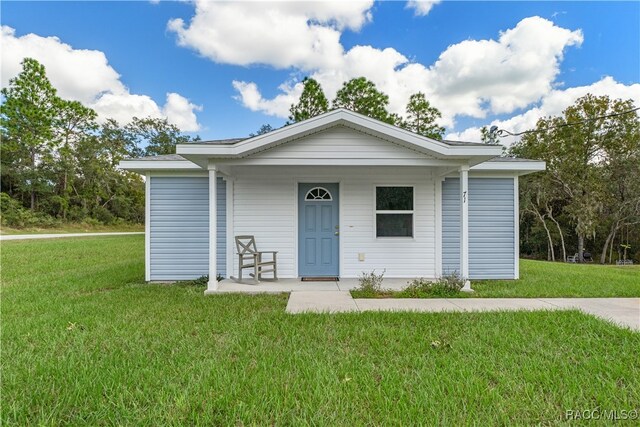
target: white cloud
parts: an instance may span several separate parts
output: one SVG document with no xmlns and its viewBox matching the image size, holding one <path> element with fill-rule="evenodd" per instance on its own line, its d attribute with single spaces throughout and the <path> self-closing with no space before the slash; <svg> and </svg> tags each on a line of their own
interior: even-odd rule
<svg viewBox="0 0 640 427">
<path fill-rule="evenodd" d="M 252 82 L 233 81 L 232 85 L 238 92 L 236 99 L 240 100 L 244 106 L 248 108 L 252 111 L 259 111 L 269 115 L 286 118 L 289 114 L 289 109 L 291 105 L 297 102 L 302 92 L 303 87 L 302 83 L 283 83 L 279 88 L 283 92 L 272 99 L 264 99 L 256 84 Z"/>
<path fill-rule="evenodd" d="M 433 7 L 441 2 L 441 0 L 411 0 L 407 2 L 406 8 L 414 9 L 414 16 L 426 16 L 430 12 Z"/>
<path fill-rule="evenodd" d="M 625 86 L 608 77 L 588 86 L 560 90 L 561 82 L 557 81 L 565 51 L 568 47 L 579 47 L 583 41 L 582 31 L 563 28 L 546 19 L 536 16 L 523 19 L 514 26 L 499 33 L 495 39 L 465 40 L 447 47 L 433 64 L 423 64 L 412 61 L 396 49 L 356 45 L 346 51 L 339 40 L 344 29 L 356 31 L 371 20 L 372 2 L 315 3 L 311 2 L 214 2 L 196 0 L 194 15 L 188 24 L 179 19 L 170 21 L 167 27 L 177 34 L 179 44 L 193 49 L 215 62 L 246 66 L 260 64 L 303 72 L 321 82 L 328 98 L 332 99 L 344 81 L 364 75 L 390 97 L 390 111 L 402 114 L 409 96 L 421 90 L 443 114 L 441 125 L 453 127 L 458 117 L 484 118 L 497 114 L 507 114 L 529 109 L 508 120 L 492 123 L 516 132 L 532 127 L 541 115 L 558 114 L 580 96 L 588 92 L 616 97 L 638 90 L 637 85 Z M 287 117 L 289 106 L 296 102 L 301 92 L 301 83 L 288 80 L 279 86 L 280 93 L 270 99 L 264 97 L 256 83 L 249 81 L 233 81 L 238 100 L 248 109 L 283 118 Z M 437 2 L 410 1 L 407 5 L 418 15 L 426 15 Z M 471 128 L 448 136 L 462 139 L 479 140 L 479 129 Z"/>
<path fill-rule="evenodd" d="M 167 27 L 178 35 L 178 44 L 194 49 L 204 56 L 216 62 L 239 65 L 264 64 L 279 68 L 292 68 L 309 74 L 320 82 L 329 98 L 333 98 L 343 81 L 364 75 L 390 96 L 390 111 L 402 114 L 409 96 L 421 90 L 443 114 L 442 125 L 454 126 L 456 116 L 484 117 L 488 114 L 509 113 L 538 101 L 553 88 L 566 47 L 580 45 L 583 40 L 581 31 L 564 29 L 545 19 L 538 17 L 525 18 L 512 28 L 500 33 L 497 40 L 466 40 L 448 47 L 431 66 L 413 62 L 393 48 L 380 49 L 370 46 L 355 46 L 346 52 L 339 40 L 343 29 L 357 30 L 371 20 L 371 2 L 342 2 L 338 3 L 290 2 L 261 3 L 245 2 L 211 2 L 202 0 L 195 3 L 195 14 L 188 25 L 180 19 L 171 20 Z M 287 83 L 281 86 L 281 93 L 271 99 L 264 99 L 255 83 L 234 81 L 234 86 L 243 105 L 252 110 L 286 118 L 289 106 L 300 92 L 295 84 Z M 426 12 L 427 5 L 420 2 L 409 6 Z"/>
<path fill-rule="evenodd" d="M 7 86 L 10 78 L 15 77 L 21 70 L 21 62 L 26 57 L 34 58 L 46 66 L 47 75 L 61 97 L 79 101 L 96 110 L 101 120 L 112 117 L 123 123 L 131 120 L 134 116 L 143 117 L 164 117 L 184 131 L 197 131 L 200 127 L 194 112 L 201 109 L 177 93 L 168 93 L 165 106 L 160 106 L 149 96 L 130 93 L 129 89 L 121 82 L 120 75 L 110 66 L 104 52 L 96 50 L 76 49 L 55 37 L 44 37 L 34 34 L 28 34 L 17 37 L 13 28 L 2 25 L 0 36 L 2 47 L 1 67 L 2 71 L 0 80 L 3 87 Z"/>
<path fill-rule="evenodd" d="M 168 122 L 176 126 L 183 131 L 196 131 L 200 129 L 195 112 L 196 111 L 201 111 L 202 107 L 192 104 L 184 97 L 176 93 L 167 93 L 165 105 L 161 108 L 155 101 L 148 96 L 125 93 L 118 94 L 104 93 L 91 105 L 99 114 L 106 118 L 112 118 L 121 123 L 128 123 L 134 116 L 142 118 L 150 117 L 153 118 L 167 118 Z"/>
<path fill-rule="evenodd" d="M 163 115 L 167 117 L 168 121 L 184 131 L 196 131 L 200 129 L 195 112 L 196 111 L 202 111 L 202 107 L 191 103 L 188 99 L 177 93 L 168 93 L 167 95 L 166 102 L 163 108 Z"/>
<path fill-rule="evenodd" d="M 370 9 L 374 1 L 334 1 L 302 2 L 292 1 L 270 2 L 220 2 L 204 0 L 196 0 L 195 5 L 195 15 L 187 25 L 181 18 L 168 21 L 168 29 L 177 34 L 179 45 L 194 49 L 200 54 L 216 62 L 238 65 L 263 64 L 279 68 L 294 67 L 305 70 L 337 66 L 343 54 L 343 48 L 339 40 L 342 31 L 346 29 L 357 31 L 371 19 Z"/>
<path fill-rule="evenodd" d="M 441 124 L 450 127 L 454 125 L 456 116 L 468 116 L 482 118 L 489 114 L 509 113 L 538 101 L 551 90 L 559 71 L 559 66 L 566 48 L 570 46 L 579 46 L 584 38 L 580 30 L 573 31 L 556 26 L 551 21 L 538 17 L 522 19 L 514 28 L 502 32 L 497 40 L 467 40 L 448 47 L 431 66 L 413 62 L 393 48 L 380 49 L 369 46 L 355 46 L 340 56 L 324 62 L 332 65 L 315 67 L 309 74 L 320 82 L 329 98 L 333 97 L 343 81 L 363 75 L 371 80 L 390 97 L 390 111 L 402 114 L 410 94 L 420 91 L 424 92 L 428 98 L 443 114 Z M 286 111 L 279 109 L 262 109 L 252 104 L 251 109 L 282 117 L 286 117 Z M 291 64 L 304 71 L 309 68 L 309 63 Z M 249 106 L 251 101 L 240 94 L 240 98 L 245 106 Z M 270 105 L 263 98 L 261 105 Z M 252 63 L 247 59 L 242 63 Z M 291 96 L 283 90 L 283 95 Z"/>
<path fill-rule="evenodd" d="M 494 125 L 501 129 L 507 130 L 513 133 L 517 133 L 534 128 L 539 118 L 549 116 L 561 115 L 564 110 L 571 105 L 579 98 L 589 93 L 598 96 L 608 95 L 611 99 L 632 99 L 636 105 L 640 105 L 640 83 L 628 85 L 616 82 L 610 75 L 590 85 L 575 87 L 562 90 L 554 89 L 544 96 L 539 104 L 523 113 L 504 120 L 493 120 L 486 126 L 490 127 Z M 471 127 L 462 131 L 449 133 L 446 138 L 455 140 L 474 141 L 480 141 L 480 127 Z M 518 139 L 517 137 L 508 137 L 501 140 L 503 144 L 510 145 Z"/>
</svg>

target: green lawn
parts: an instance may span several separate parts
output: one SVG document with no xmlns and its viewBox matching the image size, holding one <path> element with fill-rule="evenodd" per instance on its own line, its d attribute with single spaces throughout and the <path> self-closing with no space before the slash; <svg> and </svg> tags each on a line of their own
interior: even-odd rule
<svg viewBox="0 0 640 427">
<path fill-rule="evenodd" d="M 640 266 L 618 266 L 591 264 L 574 264 L 527 260 L 520 260 L 520 280 L 477 280 L 472 282 L 473 293 L 460 293 L 448 296 L 460 298 L 474 297 L 485 298 L 508 298 L 571 297 L 640 297 Z M 351 294 L 357 298 L 395 298 L 412 297 L 400 291 L 385 291 L 375 294 L 354 290 Z M 424 294 L 420 297 L 430 297 L 430 295 Z"/>
<path fill-rule="evenodd" d="M 430 313 L 368 313 L 285 315 L 286 296 L 223 295 L 204 297 L 202 287 L 143 284 L 143 236 L 127 236 L 7 242 L 2 242 L 2 360 L 2 425 L 77 425 L 188 425 L 305 424 L 322 425 L 439 424 L 552 424 L 563 422 L 566 409 L 640 410 L 640 335 L 578 312 Z"/>
<path fill-rule="evenodd" d="M 555 263 L 542 261 L 520 260 L 520 279 L 516 281 L 499 280 L 475 281 L 472 286 L 476 291 L 472 296 L 483 297 L 640 297 L 640 266 L 619 266 L 592 264 Z"/>
<path fill-rule="evenodd" d="M 126 224 L 108 225 L 98 224 L 76 223 L 68 223 L 59 226 L 48 228 L 37 227 L 21 228 L 14 228 L 3 226 L 0 230 L 0 234 L 5 235 L 28 234 L 49 234 L 60 233 L 64 234 L 73 233 L 117 232 L 144 232 L 144 224 Z"/>
</svg>

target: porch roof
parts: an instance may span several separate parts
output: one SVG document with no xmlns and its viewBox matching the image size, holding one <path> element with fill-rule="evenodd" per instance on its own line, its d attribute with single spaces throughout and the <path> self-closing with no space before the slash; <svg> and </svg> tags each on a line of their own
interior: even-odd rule
<svg viewBox="0 0 640 427">
<path fill-rule="evenodd" d="M 147 171 L 166 171 L 170 170 L 183 171 L 203 171 L 206 169 L 177 154 L 172 154 L 168 155 L 150 156 L 140 158 L 128 159 L 121 161 L 118 168 L 144 174 Z M 544 161 L 520 158 L 506 157 L 495 157 L 489 160 L 470 167 L 471 171 L 495 172 L 504 171 L 511 171 L 520 175 L 541 171 L 545 170 L 546 165 Z"/>
<path fill-rule="evenodd" d="M 382 139 L 436 159 L 473 159 L 471 163 L 480 163 L 500 154 L 502 150 L 501 146 L 466 142 L 435 140 L 345 109 L 337 109 L 297 123 L 283 127 L 268 133 L 245 139 L 238 139 L 197 142 L 177 145 L 176 153 L 204 167 L 204 159 L 214 159 L 220 161 L 235 159 L 243 159 L 271 148 L 297 140 L 304 137 L 324 131 L 337 126 L 344 126 L 369 135 Z M 354 160 L 353 165 L 359 164 Z"/>
<path fill-rule="evenodd" d="M 201 141 L 176 145 L 177 154 L 124 160 L 120 163 L 119 168 L 140 172 L 158 170 L 206 170 L 212 164 L 222 167 L 240 165 L 307 165 L 378 166 L 440 166 L 449 168 L 465 165 L 485 171 L 523 171 L 527 173 L 545 169 L 544 163 L 524 159 L 496 160 L 502 152 L 502 146 L 461 141 L 435 140 L 345 109 L 337 109 L 298 123 L 292 124 L 265 134 L 243 139 L 239 138 L 221 140 Z M 406 148 L 416 154 L 401 159 L 373 158 L 362 156 L 341 157 L 340 148 L 336 149 L 337 156 L 330 158 L 320 158 L 310 155 L 306 157 L 291 159 L 261 159 L 258 155 L 275 147 L 290 143 L 297 143 L 297 140 L 337 127 L 343 127 L 359 133 L 369 135 L 380 141 L 385 141 L 393 145 Z"/>
</svg>

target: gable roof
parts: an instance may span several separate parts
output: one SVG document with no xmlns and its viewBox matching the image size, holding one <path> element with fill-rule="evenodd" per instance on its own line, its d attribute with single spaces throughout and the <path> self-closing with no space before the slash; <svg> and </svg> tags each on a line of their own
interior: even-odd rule
<svg viewBox="0 0 640 427">
<path fill-rule="evenodd" d="M 263 134 L 252 137 L 205 141 L 196 141 L 176 146 L 177 154 L 122 160 L 120 168 L 143 173 L 153 170 L 163 171 L 180 170 L 205 170 L 213 164 L 225 168 L 237 165 L 271 165 L 286 166 L 297 165 L 320 166 L 324 165 L 363 166 L 426 166 L 451 168 L 467 165 L 476 171 L 529 173 L 545 169 L 545 163 L 540 161 L 500 157 L 503 146 L 480 143 L 431 139 L 345 109 L 339 109 Z M 364 140 L 364 145 L 357 147 L 352 144 L 341 144 L 325 147 L 317 146 L 319 140 L 315 140 L 316 146 L 294 147 L 288 151 L 269 150 L 285 144 L 294 143 L 298 140 L 339 127 L 344 127 L 375 138 Z M 384 142 L 407 149 L 416 155 L 410 157 L 396 150 L 397 155 L 384 155 L 393 152 L 382 150 L 380 144 Z"/>
<path fill-rule="evenodd" d="M 248 157 L 258 152 L 340 125 L 354 129 L 439 159 L 461 159 L 477 157 L 477 163 L 487 160 L 500 154 L 503 149 L 499 146 L 475 143 L 461 143 L 449 141 L 441 141 L 422 136 L 406 130 L 345 109 L 337 109 L 309 119 L 260 135 L 234 142 L 209 141 L 183 144 L 177 145 L 177 153 L 190 159 L 194 156 L 206 156 L 213 159 L 236 159 Z"/>
</svg>

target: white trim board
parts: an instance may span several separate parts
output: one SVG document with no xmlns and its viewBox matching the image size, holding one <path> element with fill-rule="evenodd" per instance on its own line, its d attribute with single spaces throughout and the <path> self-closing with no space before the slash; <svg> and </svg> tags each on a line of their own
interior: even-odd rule
<svg viewBox="0 0 640 427">
<path fill-rule="evenodd" d="M 145 171 L 156 170 L 202 170 L 201 167 L 187 160 L 140 160 L 133 159 L 129 160 L 121 160 L 117 166 L 117 169 L 120 169 L 132 171 L 140 173 L 145 173 Z"/>
<path fill-rule="evenodd" d="M 151 205 L 150 201 L 151 195 L 151 176 L 147 171 L 145 182 L 145 281 L 150 281 L 151 271 L 151 266 L 150 259 L 151 261 L 150 246 L 150 219 Z"/>
<path fill-rule="evenodd" d="M 234 211 L 234 197 L 233 190 L 234 192 L 233 179 L 226 177 L 224 178 L 226 185 L 226 226 L 227 234 L 226 238 L 227 244 L 227 253 L 226 262 L 227 266 L 226 270 L 228 278 L 236 274 L 234 271 L 234 260 L 236 259 L 235 252 L 235 236 L 233 227 Z"/>
<path fill-rule="evenodd" d="M 519 177 L 515 175 L 514 179 L 514 183 L 513 187 L 514 191 L 514 278 L 515 280 L 519 279 L 519 265 L 520 251 L 519 242 L 520 244 L 519 235 Z"/>
</svg>

